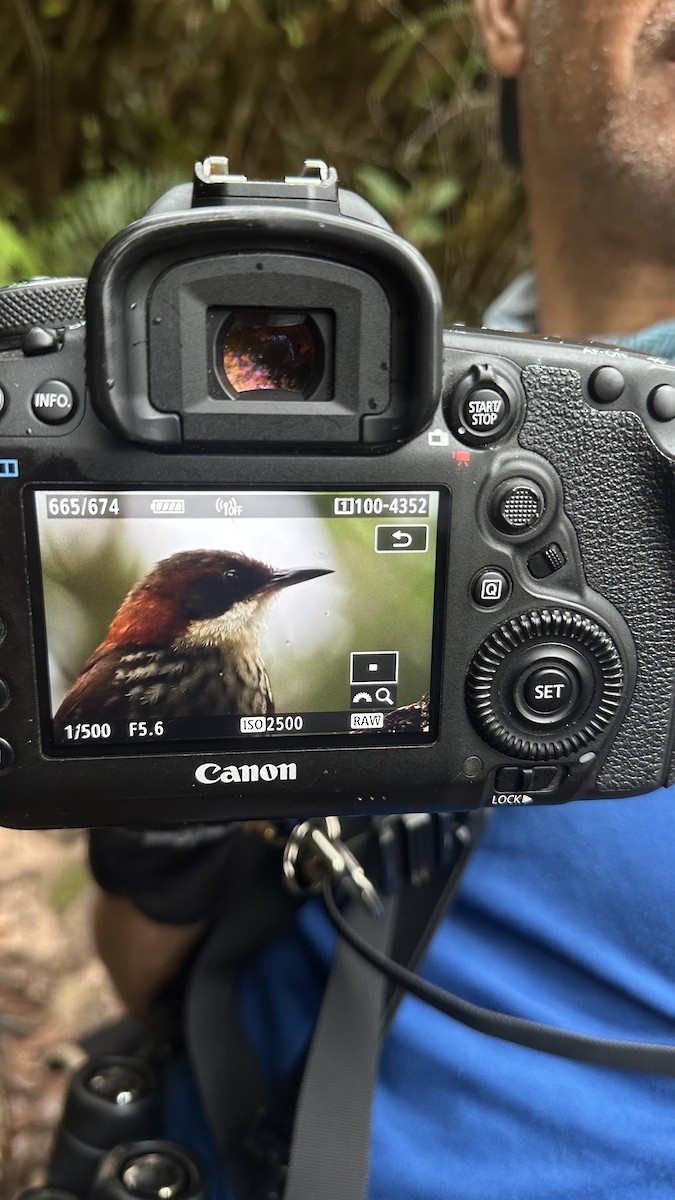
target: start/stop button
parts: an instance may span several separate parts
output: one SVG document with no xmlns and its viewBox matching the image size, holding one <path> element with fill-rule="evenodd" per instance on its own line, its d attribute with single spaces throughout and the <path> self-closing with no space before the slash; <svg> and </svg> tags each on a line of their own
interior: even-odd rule
<svg viewBox="0 0 675 1200">
<path fill-rule="evenodd" d="M 77 400 L 74 390 L 65 382 L 58 380 L 50 379 L 41 384 L 35 391 L 31 401 L 31 405 L 34 415 L 42 422 L 50 425 L 63 423 L 73 416 L 77 408 Z"/>
<path fill-rule="evenodd" d="M 463 426 L 467 432 L 477 438 L 489 440 L 498 435 L 506 424 L 510 410 L 509 399 L 500 388 L 483 386 L 475 388 L 464 399 L 460 407 L 460 415 Z"/>
<path fill-rule="evenodd" d="M 506 435 L 512 427 L 521 408 L 522 399 L 519 375 L 511 367 L 504 363 L 483 362 L 474 364 L 462 377 L 452 383 L 444 399 L 444 414 L 449 425 L 458 439 L 471 445 L 486 445 Z"/>
</svg>

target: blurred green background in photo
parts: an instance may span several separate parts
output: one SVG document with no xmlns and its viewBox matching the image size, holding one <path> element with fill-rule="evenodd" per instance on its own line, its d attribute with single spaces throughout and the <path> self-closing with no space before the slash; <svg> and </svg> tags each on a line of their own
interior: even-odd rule
<svg viewBox="0 0 675 1200">
<path fill-rule="evenodd" d="M 229 154 L 232 168 L 251 177 L 279 178 L 297 172 L 306 157 L 323 157 L 337 168 L 342 184 L 364 194 L 399 232 L 421 248 L 440 277 L 448 318 L 478 323 L 486 301 L 524 264 L 520 183 L 501 163 L 496 132 L 495 90 L 473 25 L 469 3 L 382 0 L 102 0 L 9 0 L 0 11 L 0 283 L 38 274 L 87 274 L 97 251 L 114 232 L 140 215 L 169 185 L 190 178 L 194 161 L 210 154 Z"/>
</svg>

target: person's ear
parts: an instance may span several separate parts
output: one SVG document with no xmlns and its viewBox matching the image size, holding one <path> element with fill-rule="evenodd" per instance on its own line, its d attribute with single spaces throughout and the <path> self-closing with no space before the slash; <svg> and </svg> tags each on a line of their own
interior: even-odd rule
<svg viewBox="0 0 675 1200">
<path fill-rule="evenodd" d="M 529 0 L 474 0 L 474 7 L 488 54 L 493 67 L 500 76 L 511 79 L 519 75 L 523 65 L 525 56 L 526 32 Z"/>
</svg>

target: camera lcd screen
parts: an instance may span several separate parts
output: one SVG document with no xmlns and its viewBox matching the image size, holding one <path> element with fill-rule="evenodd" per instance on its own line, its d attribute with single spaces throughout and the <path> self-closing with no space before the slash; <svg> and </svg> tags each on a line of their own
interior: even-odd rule
<svg viewBox="0 0 675 1200">
<path fill-rule="evenodd" d="M 436 692 L 434 642 L 445 574 L 439 559 L 447 498 L 437 490 L 280 491 L 104 490 L 38 489 L 34 494 L 41 581 L 42 635 L 36 630 L 42 672 L 43 708 L 52 754 L 156 751 L 215 740 L 243 748 L 262 739 L 314 740 L 423 741 L 433 739 Z"/>
</svg>

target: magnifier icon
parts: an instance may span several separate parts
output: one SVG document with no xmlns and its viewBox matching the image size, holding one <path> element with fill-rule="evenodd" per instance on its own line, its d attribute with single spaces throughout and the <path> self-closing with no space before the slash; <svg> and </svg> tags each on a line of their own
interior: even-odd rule
<svg viewBox="0 0 675 1200">
<path fill-rule="evenodd" d="M 385 687 L 381 687 L 376 690 L 375 694 L 376 700 L 380 703 L 393 705 L 394 701 L 389 689 Z"/>
</svg>

